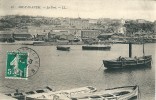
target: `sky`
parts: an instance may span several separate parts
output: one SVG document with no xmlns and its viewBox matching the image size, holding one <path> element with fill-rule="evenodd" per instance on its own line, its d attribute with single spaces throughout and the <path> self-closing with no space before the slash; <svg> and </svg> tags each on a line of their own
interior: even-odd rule
<svg viewBox="0 0 156 100">
<path fill-rule="evenodd" d="M 57 17 L 71 17 L 75 18 L 79 17 L 84 18 L 92 18 L 94 19 L 99 18 L 103 18 L 122 19 L 120 18 L 127 19 L 143 19 L 147 20 L 152 21 L 156 20 L 156 0 L 0 0 L 0 14 L 1 16 L 8 15 L 27 15 L 38 16 Z M 34 7 L 38 6 L 37 7 L 37 8 Z"/>
</svg>

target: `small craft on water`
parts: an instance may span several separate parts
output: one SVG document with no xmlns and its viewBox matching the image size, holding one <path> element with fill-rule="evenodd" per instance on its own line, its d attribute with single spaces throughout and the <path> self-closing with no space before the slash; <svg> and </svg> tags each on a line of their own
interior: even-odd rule
<svg viewBox="0 0 156 100">
<path fill-rule="evenodd" d="M 110 50 L 111 48 L 111 46 L 105 45 L 85 45 L 87 46 L 82 46 L 82 50 Z"/>
<path fill-rule="evenodd" d="M 91 86 L 85 86 L 87 87 L 82 87 L 68 90 L 64 90 L 53 92 L 43 93 L 39 94 L 29 95 L 26 97 L 26 100 L 71 100 L 68 98 L 72 95 L 80 94 L 87 93 L 92 93 L 97 91 L 96 88 L 95 88 Z"/>
<path fill-rule="evenodd" d="M 20 100 L 25 100 L 26 96 L 34 94 L 47 93 L 51 91 L 53 91 L 53 89 L 52 89 L 48 86 L 45 87 L 45 88 L 32 91 L 26 92 L 18 92 L 18 90 L 16 90 L 16 93 L 4 94 L 6 95 Z M 10 98 L 10 100 L 11 100 L 11 99 Z"/>
<path fill-rule="evenodd" d="M 68 100 L 138 100 L 139 96 L 139 90 L 138 86 L 125 86 L 123 87 L 119 87 L 107 89 L 103 91 L 91 93 L 90 94 L 86 94 L 73 96 Z"/>
<path fill-rule="evenodd" d="M 64 46 L 57 46 L 57 50 L 66 51 L 70 51 L 70 47 Z"/>
<path fill-rule="evenodd" d="M 136 68 L 141 67 L 139 68 L 144 67 L 151 67 L 152 56 L 150 55 L 145 56 L 144 51 L 144 43 L 143 46 L 143 56 L 139 57 L 136 57 L 136 55 L 133 59 L 132 56 L 132 43 L 129 43 L 129 57 L 121 57 L 121 56 L 118 58 L 114 60 L 103 60 L 104 67 L 108 68 L 106 69 L 119 68 Z"/>
<path fill-rule="evenodd" d="M 28 100 L 137 100 L 139 97 L 139 90 L 138 86 L 126 86 L 122 87 L 119 87 L 107 89 L 103 91 L 97 92 L 80 91 L 72 91 L 68 92 L 70 91 L 59 92 L 51 93 L 53 92 L 46 94 L 48 93 L 41 94 L 43 95 L 37 95 L 39 96 L 35 95 L 29 96 L 25 99 Z"/>
</svg>

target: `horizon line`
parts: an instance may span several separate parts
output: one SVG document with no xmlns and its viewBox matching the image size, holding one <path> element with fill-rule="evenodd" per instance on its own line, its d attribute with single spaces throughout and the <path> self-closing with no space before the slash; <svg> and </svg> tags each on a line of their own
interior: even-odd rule
<svg viewBox="0 0 156 100">
<path fill-rule="evenodd" d="M 116 19 L 120 20 L 118 19 L 131 20 L 140 20 L 138 19 L 152 22 L 155 22 L 156 20 L 151 20 L 143 18 L 124 18 L 122 17 L 118 18 L 104 17 L 90 18 L 92 17 L 83 17 L 79 16 L 77 17 L 71 17 L 67 16 L 69 17 L 65 16 L 56 16 L 58 17 L 54 16 L 53 17 L 51 16 L 36 15 L 27 15 L 21 14 L 23 15 L 19 14 L 15 14 L 9 15 L 10 14 L 6 15 L 1 15 L 1 17 L 10 16 L 23 16 L 36 17 L 41 17 L 54 18 L 76 18 L 89 19 Z"/>
</svg>

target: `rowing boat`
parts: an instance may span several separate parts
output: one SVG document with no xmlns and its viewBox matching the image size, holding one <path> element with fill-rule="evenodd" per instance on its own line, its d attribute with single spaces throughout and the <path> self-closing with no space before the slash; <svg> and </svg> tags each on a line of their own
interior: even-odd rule
<svg viewBox="0 0 156 100">
<path fill-rule="evenodd" d="M 72 95 L 71 100 L 138 100 L 138 96 L 139 98 L 138 94 L 139 90 L 138 86 L 125 86 L 123 87 L 119 87 L 111 88 L 101 91 L 93 93 L 80 95 L 73 96 Z"/>
<path fill-rule="evenodd" d="M 75 89 L 66 90 L 62 90 L 54 92 L 43 93 L 39 94 L 29 95 L 26 97 L 26 100 L 70 100 L 71 95 L 81 94 L 88 93 L 92 93 L 96 91 L 96 88 L 91 86 L 85 86 L 87 87 L 73 88 Z"/>
<path fill-rule="evenodd" d="M 139 87 L 137 86 L 125 86 L 123 87 L 119 87 L 111 88 L 101 91 L 97 92 L 93 91 L 95 92 L 89 92 L 85 90 L 85 91 L 80 89 L 81 91 L 70 90 L 55 92 L 46 93 L 38 95 L 33 95 L 27 96 L 26 100 L 138 100 L 139 96 Z M 94 91 L 94 88 L 93 89 Z"/>
</svg>

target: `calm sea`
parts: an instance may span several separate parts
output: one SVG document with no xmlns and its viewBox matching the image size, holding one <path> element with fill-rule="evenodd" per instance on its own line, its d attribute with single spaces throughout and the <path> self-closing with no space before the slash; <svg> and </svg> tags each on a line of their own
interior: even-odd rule
<svg viewBox="0 0 156 100">
<path fill-rule="evenodd" d="M 102 65 L 102 60 L 107 59 L 111 59 L 116 58 L 120 56 L 128 56 L 128 45 L 126 44 L 113 44 L 110 51 L 83 51 L 81 47 L 81 45 L 71 45 L 71 51 L 68 52 L 64 51 L 58 51 L 56 50 L 56 46 L 26 46 L 35 50 L 39 54 L 41 61 L 40 60 L 41 65 L 40 68 L 36 74 L 28 79 L 29 80 L 6 79 L 4 78 L 6 62 L 6 52 L 9 51 L 13 51 L 21 47 L 24 47 L 24 45 L 1 45 L 0 48 L 0 92 L 4 93 L 15 92 L 15 89 L 19 89 L 21 91 L 27 91 L 47 86 L 47 85 L 52 87 L 53 89 L 58 90 L 75 88 L 85 86 L 93 86 L 100 90 L 113 87 L 132 85 L 139 85 L 141 93 L 141 100 L 154 100 L 155 92 L 155 76 L 156 56 L 155 52 L 156 44 L 145 44 L 145 54 L 148 55 L 152 55 L 153 59 L 151 68 L 135 69 L 130 69 L 110 70 L 106 70 Z M 133 56 L 141 56 L 143 55 L 142 50 L 142 45 L 133 45 Z"/>
</svg>

